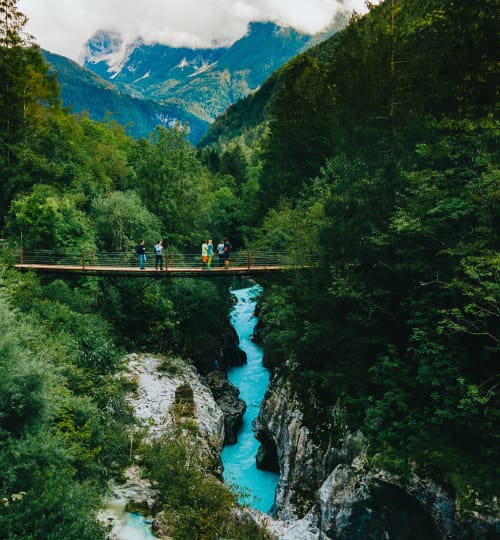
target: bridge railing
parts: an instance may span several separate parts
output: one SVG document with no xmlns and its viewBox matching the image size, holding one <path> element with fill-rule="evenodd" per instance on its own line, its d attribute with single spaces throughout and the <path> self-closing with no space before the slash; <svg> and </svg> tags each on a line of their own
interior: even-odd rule
<svg viewBox="0 0 500 540">
<path fill-rule="evenodd" d="M 76 266 L 80 266 L 82 263 L 82 251 L 66 252 L 62 252 L 47 250 L 26 251 L 22 249 L 18 249 L 17 256 L 18 262 L 22 264 L 39 265 L 53 265 Z"/>
<path fill-rule="evenodd" d="M 87 268 L 91 267 L 124 268 L 138 267 L 138 258 L 133 252 L 83 251 L 62 252 L 47 250 L 34 250 L 26 251 L 19 248 L 14 258 L 18 264 L 41 266 L 67 266 Z M 235 250 L 230 253 L 229 259 L 231 267 L 246 268 L 252 268 L 281 267 L 285 268 L 311 266 L 317 264 L 317 256 L 309 254 L 291 254 L 286 251 L 244 250 Z M 163 257 L 163 266 L 168 269 L 179 268 L 193 269 L 206 267 L 202 262 L 200 253 L 183 253 L 175 251 L 165 251 Z M 155 255 L 151 253 L 146 253 L 146 268 L 155 268 Z M 220 266 L 218 254 L 214 254 L 212 261 L 212 267 L 216 268 Z"/>
<path fill-rule="evenodd" d="M 86 265 L 89 266 L 114 267 L 132 267 L 137 265 L 138 258 L 133 253 L 127 252 L 118 252 L 96 251 L 90 251 L 85 257 Z"/>
</svg>

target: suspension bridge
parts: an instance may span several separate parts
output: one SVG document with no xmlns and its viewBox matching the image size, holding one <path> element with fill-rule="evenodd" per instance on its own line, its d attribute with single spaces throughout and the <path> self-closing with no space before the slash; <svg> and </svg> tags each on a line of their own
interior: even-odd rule
<svg viewBox="0 0 500 540">
<path fill-rule="evenodd" d="M 260 251 L 240 250 L 231 252 L 228 267 L 215 254 L 210 267 L 201 261 L 201 254 L 188 254 L 175 251 L 164 253 L 162 270 L 156 263 L 155 255 L 147 255 L 145 268 L 140 270 L 138 258 L 134 254 L 123 252 L 58 252 L 46 250 L 28 251 L 21 249 L 11 252 L 10 258 L 14 263 L 15 268 L 21 271 L 33 271 L 39 273 L 49 273 L 99 275 L 164 277 L 201 277 L 244 276 L 274 274 L 291 270 L 314 267 L 317 263 L 317 256 L 312 255 L 296 257 L 285 251 Z"/>
</svg>

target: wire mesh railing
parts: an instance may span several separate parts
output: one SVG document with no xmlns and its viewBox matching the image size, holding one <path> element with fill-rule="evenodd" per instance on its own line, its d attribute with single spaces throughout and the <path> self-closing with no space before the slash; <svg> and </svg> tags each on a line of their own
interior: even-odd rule
<svg viewBox="0 0 500 540">
<path fill-rule="evenodd" d="M 228 266 L 232 268 L 249 269 L 298 268 L 318 265 L 318 255 L 303 253 L 298 254 L 286 251 L 246 250 L 231 251 L 226 264 L 226 257 L 214 254 L 209 268 L 208 262 L 202 261 L 201 253 L 184 253 L 173 250 L 164 252 L 161 263 L 163 270 L 204 270 L 214 270 Z M 15 264 L 22 267 L 61 267 L 89 269 L 128 269 L 139 268 L 139 259 L 135 254 L 127 252 L 91 251 L 72 251 L 66 252 L 47 250 L 31 250 L 17 249 L 13 256 Z M 160 267 L 160 263 L 153 254 L 146 254 L 145 269 L 153 270 Z"/>
<path fill-rule="evenodd" d="M 18 255 L 19 263 L 33 265 L 47 265 L 80 266 L 82 263 L 82 252 L 60 252 L 47 250 L 27 251 L 21 250 Z"/>
</svg>

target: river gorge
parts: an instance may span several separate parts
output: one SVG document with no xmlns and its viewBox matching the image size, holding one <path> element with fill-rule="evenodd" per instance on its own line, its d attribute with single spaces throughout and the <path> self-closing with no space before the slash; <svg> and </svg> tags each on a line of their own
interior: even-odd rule
<svg viewBox="0 0 500 540">
<path fill-rule="evenodd" d="M 177 388 L 187 384 L 192 389 L 199 445 L 206 445 L 204 452 L 221 458 L 220 475 L 239 493 L 239 500 L 250 508 L 241 512 L 266 528 L 271 538 L 282 540 L 327 540 L 331 538 L 355 540 L 389 537 L 402 540 L 433 539 L 493 539 L 498 531 L 498 521 L 478 516 L 472 521 L 460 519 L 453 496 L 431 480 L 414 475 L 405 479 L 371 467 L 367 457 L 367 445 L 361 432 L 346 432 L 343 438 L 324 448 L 318 446 L 303 419 L 303 405 L 292 391 L 288 382 L 275 374 L 272 378 L 262 364 L 262 351 L 252 338 L 256 324 L 255 303 L 260 289 L 255 286 L 231 290 L 235 300 L 229 320 L 238 337 L 239 347 L 247 361 L 236 360 L 238 365 L 227 368 L 228 381 L 240 390 L 237 399 L 246 401 L 246 408 L 233 444 L 227 444 L 227 412 L 210 382 L 212 375 L 201 377 L 195 368 L 180 359 L 168 359 L 169 371 L 165 373 L 165 359 L 146 354 L 130 354 L 126 359 L 127 377 L 137 387 L 130 399 L 137 421 L 146 433 L 145 440 L 153 441 L 169 432 L 174 421 L 171 413 Z M 153 538 L 151 526 L 155 520 L 127 510 L 139 509 L 147 515 L 154 506 L 155 491 L 147 479 L 142 478 L 135 463 L 125 473 L 126 483 L 113 486 L 101 519 L 111 530 L 109 538 L 113 540 L 145 540 Z M 263 440 L 272 442 L 280 474 L 257 469 L 256 460 L 259 444 Z M 219 374 L 223 387 L 229 383 Z M 133 453 L 133 438 L 131 438 L 131 457 Z M 309 497 L 301 496 L 308 489 Z"/>
<path fill-rule="evenodd" d="M 269 512 L 273 506 L 278 474 L 257 469 L 256 456 L 259 446 L 252 429 L 269 382 L 269 372 L 262 364 L 262 350 L 253 340 L 253 331 L 257 321 L 254 312 L 260 287 L 256 285 L 230 291 L 236 300 L 228 317 L 238 337 L 240 348 L 246 361 L 240 365 L 228 369 L 228 379 L 239 391 L 239 396 L 247 405 L 236 436 L 236 442 L 223 447 L 224 435 L 223 415 L 209 389 L 202 381 L 195 369 L 180 360 L 175 361 L 175 375 L 163 373 L 161 359 L 145 354 L 131 354 L 126 358 L 127 372 L 125 377 L 137 385 L 137 390 L 130 400 L 137 420 L 148 432 L 147 438 L 153 440 L 165 433 L 172 425 L 171 415 L 167 413 L 171 408 L 174 401 L 175 389 L 180 385 L 187 382 L 193 390 L 196 406 L 198 427 L 202 435 L 220 451 L 224 473 L 224 480 L 239 494 L 240 502 L 264 513 Z M 114 540 L 146 540 L 154 538 L 151 528 L 152 519 L 126 509 L 140 507 L 147 514 L 148 507 L 152 507 L 155 495 L 150 483 L 140 475 L 138 467 L 130 466 L 125 473 L 126 481 L 121 486 L 113 482 L 110 486 L 111 494 L 106 500 L 100 519 L 110 528 L 110 537 Z M 131 438 L 131 454 L 134 445 Z"/>
<path fill-rule="evenodd" d="M 224 467 L 224 477 L 227 482 L 235 485 L 238 490 L 242 490 L 246 494 L 241 498 L 243 502 L 263 512 L 269 512 L 274 503 L 274 496 L 278 478 L 276 473 L 257 469 L 256 462 L 256 456 L 259 446 L 252 429 L 253 424 L 258 415 L 260 406 L 268 386 L 269 380 L 268 370 L 262 365 L 262 350 L 253 340 L 253 333 L 257 320 L 254 313 L 256 302 L 255 298 L 261 288 L 257 286 L 232 291 L 236 299 L 236 303 L 231 312 L 231 323 L 239 338 L 240 349 L 246 354 L 246 363 L 241 366 L 230 368 L 228 372 L 228 380 L 240 390 L 239 397 L 245 401 L 247 408 L 242 420 L 242 425 L 237 435 L 237 443 L 233 445 L 226 445 L 222 452 L 222 460 Z"/>
</svg>

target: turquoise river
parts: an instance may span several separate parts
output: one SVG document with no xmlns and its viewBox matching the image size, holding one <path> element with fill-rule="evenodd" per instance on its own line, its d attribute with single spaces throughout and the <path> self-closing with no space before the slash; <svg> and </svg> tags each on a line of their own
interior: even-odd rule
<svg viewBox="0 0 500 540">
<path fill-rule="evenodd" d="M 237 300 L 232 310 L 230 316 L 231 323 L 240 338 L 240 348 L 247 354 L 247 363 L 241 366 L 228 369 L 228 380 L 240 390 L 240 398 L 246 402 L 247 406 L 236 444 L 224 447 L 222 454 L 222 460 L 224 467 L 224 478 L 226 483 L 234 485 L 237 489 L 242 491 L 241 502 L 267 513 L 272 509 L 278 478 L 278 474 L 260 470 L 256 466 L 256 456 L 259 444 L 252 431 L 252 422 L 257 417 L 261 403 L 269 383 L 269 373 L 262 363 L 263 354 L 261 348 L 251 340 L 257 320 L 254 314 L 256 303 L 256 298 L 261 288 L 257 285 L 252 287 L 231 290 Z"/>
</svg>

